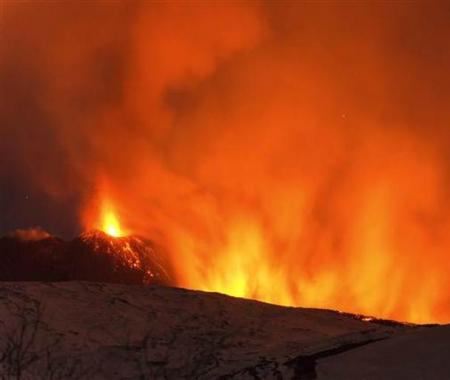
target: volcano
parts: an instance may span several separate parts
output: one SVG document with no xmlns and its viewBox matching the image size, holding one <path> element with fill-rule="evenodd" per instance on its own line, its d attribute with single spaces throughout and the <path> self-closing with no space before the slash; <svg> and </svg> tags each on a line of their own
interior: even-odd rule
<svg viewBox="0 0 450 380">
<path fill-rule="evenodd" d="M 47 235 L 39 239 L 25 239 L 17 234 L 13 234 L 0 238 L 0 281 L 58 281 L 77 280 L 132 284 L 147 284 L 174 285 L 174 280 L 163 250 L 151 241 L 135 236 L 113 237 L 101 231 L 93 230 L 84 233 L 70 241 L 65 241 L 55 236 Z"/>
</svg>

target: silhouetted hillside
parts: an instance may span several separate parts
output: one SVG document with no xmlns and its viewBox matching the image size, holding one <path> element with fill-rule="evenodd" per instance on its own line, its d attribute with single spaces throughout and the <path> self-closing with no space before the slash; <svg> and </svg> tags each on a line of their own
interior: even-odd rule
<svg viewBox="0 0 450 380">
<path fill-rule="evenodd" d="M 163 251 L 150 241 L 133 236 L 117 238 L 111 237 L 100 231 L 90 231 L 68 242 L 53 236 L 47 236 L 41 239 L 26 240 L 18 236 L 7 236 L 0 239 L 0 281 L 55 281 L 80 280 L 135 284 L 158 284 L 171 285 L 173 282 L 170 269 L 164 256 Z"/>
</svg>

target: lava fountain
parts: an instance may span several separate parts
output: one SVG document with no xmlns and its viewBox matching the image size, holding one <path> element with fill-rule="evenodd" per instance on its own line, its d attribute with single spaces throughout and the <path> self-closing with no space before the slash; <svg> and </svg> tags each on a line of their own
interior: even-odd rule
<svg viewBox="0 0 450 380">
<path fill-rule="evenodd" d="M 101 217 L 101 226 L 100 230 L 113 237 L 121 237 L 126 235 L 120 225 L 118 218 L 114 209 L 112 205 L 109 201 L 104 201 L 102 208 Z"/>
</svg>

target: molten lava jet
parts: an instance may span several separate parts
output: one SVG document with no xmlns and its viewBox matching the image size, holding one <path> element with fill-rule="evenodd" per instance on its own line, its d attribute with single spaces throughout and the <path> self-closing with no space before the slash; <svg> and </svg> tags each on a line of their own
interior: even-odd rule
<svg viewBox="0 0 450 380">
<path fill-rule="evenodd" d="M 111 204 L 105 202 L 102 208 L 101 223 L 101 230 L 107 234 L 113 237 L 121 237 L 125 235 L 125 234 L 120 225 L 119 221 Z"/>
</svg>

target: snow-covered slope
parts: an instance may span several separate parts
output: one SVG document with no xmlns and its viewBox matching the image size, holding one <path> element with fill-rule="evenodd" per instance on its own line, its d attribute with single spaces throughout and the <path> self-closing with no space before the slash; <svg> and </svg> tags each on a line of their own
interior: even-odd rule
<svg viewBox="0 0 450 380">
<path fill-rule="evenodd" d="M 3 358 L 0 364 L 0 370 L 14 372 L 18 362 L 22 368 L 21 378 L 148 379 L 289 379 L 337 378 L 334 373 L 346 379 L 361 379 L 360 372 L 354 378 L 351 367 L 363 369 L 365 359 L 370 366 L 384 366 L 383 354 L 377 353 L 376 347 L 386 347 L 386 356 L 407 344 L 420 344 L 420 334 L 428 334 L 431 343 L 434 328 L 362 321 L 351 315 L 325 310 L 282 307 L 210 293 L 165 287 L 75 282 L 43 283 L 31 282 L 0 283 L 0 333 Z M 402 363 L 400 359 L 388 362 L 397 372 L 393 379 L 402 378 L 402 370 L 417 363 Z M 17 355 L 17 346 L 21 346 L 22 355 Z M 351 355 L 359 355 L 355 364 Z"/>
<path fill-rule="evenodd" d="M 426 329 L 421 329 L 397 336 L 336 355 L 330 356 L 318 362 L 317 371 L 318 379 L 339 380 L 356 379 L 377 380 L 381 379 L 432 380 L 450 380 L 450 324 Z"/>
</svg>

